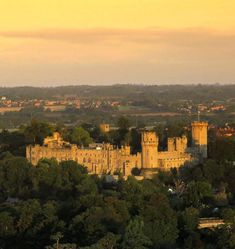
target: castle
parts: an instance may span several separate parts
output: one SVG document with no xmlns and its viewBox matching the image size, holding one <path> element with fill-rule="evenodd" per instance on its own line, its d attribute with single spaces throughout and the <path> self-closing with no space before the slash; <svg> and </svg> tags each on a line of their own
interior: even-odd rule
<svg viewBox="0 0 235 249">
<path fill-rule="evenodd" d="M 63 141 L 59 133 L 54 133 L 52 137 L 47 137 L 44 141 L 43 147 L 39 145 L 31 146 L 27 146 L 26 151 L 26 157 L 33 165 L 37 165 L 40 159 L 47 158 L 49 159 L 54 158 L 60 161 L 73 160 L 87 167 L 89 173 L 94 174 L 114 174 L 120 172 L 125 176 L 131 175 L 133 168 L 139 168 L 143 172 L 151 172 L 159 170 L 169 170 L 172 168 L 178 168 L 187 165 L 194 164 L 207 157 L 207 135 L 208 123 L 196 121 L 192 123 L 192 144 L 189 148 L 188 145 L 187 136 L 168 138 L 167 147 L 167 151 L 158 151 L 158 137 L 154 131 L 142 131 L 141 137 L 142 153 L 132 154 L 131 155 L 130 146 L 123 146 L 120 148 L 110 144 L 90 144 L 88 148 L 80 148 L 76 145 Z"/>
</svg>

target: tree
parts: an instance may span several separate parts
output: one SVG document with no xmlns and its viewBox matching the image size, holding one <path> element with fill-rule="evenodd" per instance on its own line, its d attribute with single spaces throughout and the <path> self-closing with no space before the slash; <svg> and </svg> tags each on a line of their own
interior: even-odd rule
<svg viewBox="0 0 235 249">
<path fill-rule="evenodd" d="M 184 236 L 187 234 L 193 234 L 197 228 L 198 226 L 199 213 L 198 209 L 192 207 L 188 207 L 190 208 L 187 208 L 181 213 L 180 220 L 181 223 L 180 224 L 183 230 Z"/>
<path fill-rule="evenodd" d="M 130 214 L 134 216 L 135 215 L 139 215 L 144 206 L 144 200 L 148 200 L 151 196 L 156 190 L 155 186 L 149 181 L 140 181 L 142 182 L 137 181 L 134 177 L 127 177 L 129 178 L 125 181 L 119 181 L 118 190 L 124 200 L 126 200 Z"/>
<path fill-rule="evenodd" d="M 196 182 L 191 182 L 187 185 L 186 190 L 184 196 L 185 201 L 188 206 L 199 207 L 200 207 L 202 203 L 206 203 L 211 200 L 212 196 L 212 187 L 210 183 L 203 181 L 200 181 Z"/>
<path fill-rule="evenodd" d="M 141 152 L 141 136 L 140 132 L 137 131 L 137 129 L 132 129 L 130 132 L 130 143 L 129 143 L 131 147 L 132 153 L 135 154 L 138 152 Z"/>
<path fill-rule="evenodd" d="M 39 122 L 36 120 L 32 120 L 30 125 L 24 128 L 23 132 L 25 136 L 27 143 L 34 144 L 42 144 L 45 137 L 52 135 L 54 128 L 48 124 L 47 123 Z"/>
<path fill-rule="evenodd" d="M 114 140 L 115 143 L 120 146 L 120 145 L 129 144 L 131 139 L 130 133 L 129 132 L 130 122 L 127 118 L 123 117 L 120 117 L 117 122 L 118 130 L 113 134 Z M 109 134 L 112 136 L 112 133 Z"/>
<path fill-rule="evenodd" d="M 60 245 L 60 241 L 63 237 L 62 233 L 58 232 L 57 233 L 51 236 L 51 240 L 56 241 L 55 247 L 56 249 L 60 249 L 61 248 Z"/>
<path fill-rule="evenodd" d="M 12 248 L 12 239 L 14 239 L 16 235 L 17 231 L 17 230 L 14 225 L 14 218 L 9 212 L 3 211 L 4 212 L 0 212 L 0 247 L 3 248 Z"/>
<path fill-rule="evenodd" d="M 174 248 L 174 245 L 178 236 L 177 221 L 177 217 L 174 211 L 170 208 L 169 202 L 167 198 L 164 194 L 160 193 L 155 193 L 151 198 L 147 205 L 146 205 L 142 211 L 141 216 L 143 216 L 144 224 L 144 229 L 145 233 L 151 240 L 153 244 L 153 248 Z"/>
<path fill-rule="evenodd" d="M 4 129 L 0 134 L 0 153 L 8 151 L 18 156 L 24 156 L 25 154 L 25 135 L 18 131 L 13 132 L 9 132 L 9 131 Z"/>
<path fill-rule="evenodd" d="M 144 249 L 149 248 L 147 247 L 151 245 L 151 241 L 144 233 L 144 222 L 138 217 L 130 221 L 126 228 L 126 230 L 123 238 L 122 247 L 124 249 L 134 249 L 132 248 L 139 249 Z"/>
<path fill-rule="evenodd" d="M 30 185 L 29 187 L 30 181 L 29 172 L 31 168 L 31 166 L 27 161 L 25 158 L 17 157 L 8 157 L 4 158 L 6 159 L 0 160 L 0 189 L 7 194 L 7 197 L 16 197 L 27 196 L 29 193 Z"/>
<path fill-rule="evenodd" d="M 210 156 L 214 159 L 220 161 L 224 160 L 233 161 L 235 160 L 235 152 L 234 154 L 235 148 L 235 140 L 232 138 L 219 138 L 214 141 L 214 144 L 212 144 L 213 148 L 213 149 Z"/>
<path fill-rule="evenodd" d="M 224 174 L 224 169 L 223 165 L 221 165 L 215 161 L 210 159 L 207 159 L 203 164 L 201 168 L 202 168 L 203 175 L 206 180 L 206 181 L 211 182 L 209 183 L 216 185 L 214 184 L 220 183 L 223 178 Z"/>
<path fill-rule="evenodd" d="M 129 130 L 130 124 L 129 118 L 128 120 L 127 118 L 123 116 L 119 118 L 117 122 L 117 125 L 120 130 Z"/>
<path fill-rule="evenodd" d="M 70 139 L 71 143 L 74 143 L 80 146 L 88 146 L 91 142 L 92 144 L 92 138 L 90 136 L 89 132 L 86 131 L 86 130 L 81 127 L 77 127 L 73 129 L 70 135 Z"/>
<path fill-rule="evenodd" d="M 60 242 L 59 246 L 56 244 L 55 244 L 51 246 L 46 246 L 46 249 L 59 249 L 57 248 L 62 249 L 77 249 L 77 248 L 76 244 L 64 243 L 66 244 L 63 243 L 62 245 Z"/>
<path fill-rule="evenodd" d="M 0 215 L 0 238 L 6 237 L 10 237 L 14 235 L 16 232 L 15 228 L 14 227 L 14 219 L 11 215 L 10 213 L 6 212 L 1 212 Z"/>
<path fill-rule="evenodd" d="M 229 226 L 225 226 L 220 229 L 216 230 L 215 233 L 216 234 L 215 237 L 217 241 L 215 242 L 218 247 L 216 248 L 229 249 L 234 249 L 235 247 L 235 229 L 234 225 L 230 227 Z"/>
<path fill-rule="evenodd" d="M 108 196 L 109 197 L 105 197 L 103 209 L 104 209 L 104 214 L 103 221 L 108 231 L 115 233 L 120 233 L 125 227 L 130 217 L 127 206 L 127 202 L 125 200 L 121 200 L 116 197 Z"/>
<path fill-rule="evenodd" d="M 230 208 L 225 208 L 222 212 L 221 217 L 222 215 L 222 217 L 225 221 L 225 222 L 233 224 L 235 224 L 235 210 Z"/>
<path fill-rule="evenodd" d="M 107 231 L 105 224 L 102 221 L 104 217 L 104 212 L 102 207 L 93 207 L 88 209 L 84 212 L 75 216 L 72 220 L 71 224 L 70 225 L 70 234 L 72 235 L 74 242 L 82 246 L 90 245 L 94 244 L 100 239 L 106 235 Z"/>
<path fill-rule="evenodd" d="M 106 235 L 102 238 L 96 243 L 90 246 L 86 247 L 79 248 L 82 249 L 111 249 L 115 248 L 117 239 L 115 235 L 112 233 L 107 233 L 107 235 Z"/>
</svg>

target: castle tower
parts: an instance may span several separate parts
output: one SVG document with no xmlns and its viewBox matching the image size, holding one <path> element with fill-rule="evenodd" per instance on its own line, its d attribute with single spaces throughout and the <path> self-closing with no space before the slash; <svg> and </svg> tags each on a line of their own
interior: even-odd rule
<svg viewBox="0 0 235 249">
<path fill-rule="evenodd" d="M 207 140 L 207 136 L 208 124 L 207 122 L 196 121 L 192 123 L 192 145 L 195 149 L 196 147 L 198 151 L 202 156 L 202 158 L 207 158 L 207 144 L 208 144 Z"/>
<path fill-rule="evenodd" d="M 168 152 L 172 152 L 176 150 L 175 146 L 175 142 L 174 138 L 168 138 L 168 142 L 167 140 L 168 143 L 167 144 Z"/>
<path fill-rule="evenodd" d="M 175 139 L 176 147 L 176 151 L 181 152 L 179 153 L 184 153 L 186 151 L 187 147 L 187 138 L 184 134 L 182 137 L 176 137 Z"/>
<path fill-rule="evenodd" d="M 102 125 L 101 123 L 99 127 L 101 132 L 104 133 L 108 133 L 110 130 L 110 125 L 108 124 L 102 123 Z"/>
<path fill-rule="evenodd" d="M 126 146 L 121 146 L 121 155 L 124 156 L 130 156 L 131 152 L 130 146 L 128 146 L 124 145 Z"/>
<path fill-rule="evenodd" d="M 141 135 L 142 155 L 142 168 L 147 169 L 155 168 L 159 165 L 157 165 L 158 151 L 158 137 L 157 137 L 155 132 L 149 131 L 143 131 Z"/>
<path fill-rule="evenodd" d="M 187 136 L 183 135 L 181 139 L 182 145 L 182 152 L 185 152 L 187 148 L 188 142 Z"/>
</svg>

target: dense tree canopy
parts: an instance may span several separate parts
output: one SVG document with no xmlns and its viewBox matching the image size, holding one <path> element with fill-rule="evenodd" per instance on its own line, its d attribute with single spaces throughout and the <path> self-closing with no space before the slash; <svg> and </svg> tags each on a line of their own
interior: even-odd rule
<svg viewBox="0 0 235 249">
<path fill-rule="evenodd" d="M 80 146 L 87 146 L 92 142 L 92 138 L 90 136 L 89 132 L 84 129 L 85 128 L 80 127 L 76 127 L 74 128 L 73 128 L 69 134 L 68 138 L 71 143 L 76 144 Z"/>
<path fill-rule="evenodd" d="M 173 248 L 182 249 L 234 249 L 235 243 L 235 185 L 234 142 L 231 138 L 223 139 L 220 145 L 218 139 L 211 139 L 209 159 L 195 166 L 167 172 L 160 172 L 152 179 L 137 181 L 133 175 L 124 180 L 120 174 L 119 180 L 106 181 L 106 178 L 87 174 L 87 169 L 73 161 L 59 162 L 55 160 L 42 159 L 35 168 L 23 157 L 25 148 L 28 143 L 42 143 L 43 139 L 54 131 L 59 129 L 65 139 L 81 146 L 87 146 L 91 141 L 102 142 L 105 135 L 106 141 L 114 142 L 118 145 L 130 143 L 134 153 L 140 150 L 140 129 L 130 129 L 122 124 L 125 119 L 121 118 L 119 129 L 103 135 L 95 128 L 85 125 L 73 128 L 57 127 L 36 121 L 18 131 L 11 133 L 5 130 L 0 133 L 0 248 L 7 249 L 51 249 L 55 248 L 74 249 L 169 249 Z M 212 230 L 198 230 L 198 225 L 200 217 L 217 217 L 225 220 L 226 224 Z M 167 132 L 175 135 L 176 130 L 173 126 L 167 130 L 162 126 L 156 129 L 161 132 L 160 145 L 164 149 L 164 140 Z M 134 174 L 138 174 L 135 169 Z"/>
<path fill-rule="evenodd" d="M 121 178 L 117 181 L 107 183 L 104 178 L 88 175 L 85 168 L 72 161 L 58 163 L 54 160 L 41 160 L 35 168 L 24 159 L 6 153 L 1 155 L 0 166 L 0 243 L 2 248 L 26 249 L 31 248 L 39 249 L 44 248 L 50 249 L 54 248 L 87 249 L 95 248 L 100 249 L 106 248 L 121 249 L 137 248 L 141 249 L 170 248 L 214 248 L 218 249 L 227 248 L 234 248 L 235 225 L 235 212 L 233 207 L 235 192 L 231 175 L 235 170 L 235 166 L 230 163 L 220 163 L 210 160 L 194 168 L 185 169 L 181 172 L 173 171 L 169 173 L 161 173 L 152 180 L 137 181 L 134 177 L 130 177 L 125 181 Z M 223 218 L 231 226 L 219 229 L 204 231 L 198 230 L 198 218 L 214 216 Z M 227 199 L 226 203 L 218 206 L 218 197 Z M 213 173 L 213 166 L 221 169 L 217 172 Z M 168 192 L 169 188 L 174 189 L 175 192 Z"/>
</svg>

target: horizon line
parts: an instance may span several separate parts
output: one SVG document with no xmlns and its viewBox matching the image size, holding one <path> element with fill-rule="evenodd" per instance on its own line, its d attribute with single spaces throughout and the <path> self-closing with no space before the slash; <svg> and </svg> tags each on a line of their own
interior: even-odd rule
<svg viewBox="0 0 235 249">
<path fill-rule="evenodd" d="M 0 84 L 0 89 L 3 88 L 10 88 L 8 89 L 15 88 L 46 88 L 44 89 L 49 88 L 70 87 L 101 87 L 120 86 L 141 86 L 145 87 L 154 86 L 231 86 L 235 85 L 235 83 L 222 83 L 218 82 L 212 83 L 208 82 L 210 83 L 158 83 L 154 84 L 148 83 L 121 83 L 101 84 L 96 84 L 92 83 L 88 84 L 67 84 L 69 85 L 63 84 L 59 84 L 43 86 L 37 86 L 33 84 L 28 85 L 28 84 L 17 85 L 7 86 L 9 84 L 4 85 Z"/>
</svg>

